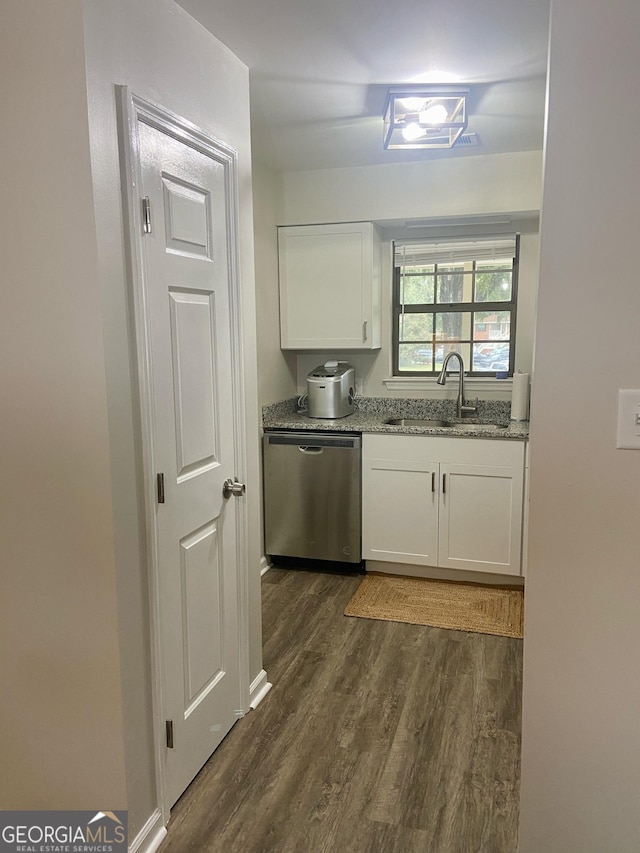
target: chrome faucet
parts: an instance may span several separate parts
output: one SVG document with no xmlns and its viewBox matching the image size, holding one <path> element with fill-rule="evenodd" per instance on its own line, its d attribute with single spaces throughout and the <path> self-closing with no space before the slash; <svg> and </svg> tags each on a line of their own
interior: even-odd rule
<svg viewBox="0 0 640 853">
<path fill-rule="evenodd" d="M 456 403 L 456 417 L 461 418 L 466 414 L 471 414 L 477 411 L 477 407 L 464 404 L 464 366 L 463 359 L 460 353 L 456 351 L 449 351 L 445 357 L 440 374 L 437 380 L 437 384 L 444 386 L 446 382 L 446 372 L 449 361 L 455 356 L 459 362 L 459 384 L 458 395 Z"/>
</svg>

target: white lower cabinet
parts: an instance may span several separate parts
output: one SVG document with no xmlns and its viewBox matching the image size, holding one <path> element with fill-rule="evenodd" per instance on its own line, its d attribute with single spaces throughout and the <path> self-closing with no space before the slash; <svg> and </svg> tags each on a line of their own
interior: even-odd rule
<svg viewBox="0 0 640 853">
<path fill-rule="evenodd" d="M 426 436 L 363 435 L 363 478 L 363 557 L 370 560 L 517 575 L 521 575 L 524 463 L 525 442 Z"/>
</svg>

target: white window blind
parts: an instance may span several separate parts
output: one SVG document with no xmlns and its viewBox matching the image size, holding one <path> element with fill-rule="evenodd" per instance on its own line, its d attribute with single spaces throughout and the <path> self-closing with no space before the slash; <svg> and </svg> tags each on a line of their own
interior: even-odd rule
<svg viewBox="0 0 640 853">
<path fill-rule="evenodd" d="M 415 266 L 425 266 L 437 263 L 444 264 L 457 262 L 502 260 L 516 257 L 516 234 L 512 235 L 501 235 L 488 238 L 480 237 L 472 239 L 457 240 L 453 239 L 428 241 L 397 241 L 394 246 L 394 263 L 396 267 Z"/>
</svg>

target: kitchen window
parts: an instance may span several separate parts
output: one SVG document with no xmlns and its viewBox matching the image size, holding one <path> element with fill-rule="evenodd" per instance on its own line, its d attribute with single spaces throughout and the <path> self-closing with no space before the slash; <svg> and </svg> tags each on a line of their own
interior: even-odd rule
<svg viewBox="0 0 640 853">
<path fill-rule="evenodd" d="M 497 372 L 512 375 L 514 366 L 519 235 L 501 235 L 489 238 L 485 237 L 431 241 L 395 241 L 394 247 L 393 294 L 393 372 L 395 376 L 433 376 L 439 374 L 446 354 L 451 351 L 459 351 L 464 359 L 465 372 L 472 376 L 495 376 Z"/>
</svg>

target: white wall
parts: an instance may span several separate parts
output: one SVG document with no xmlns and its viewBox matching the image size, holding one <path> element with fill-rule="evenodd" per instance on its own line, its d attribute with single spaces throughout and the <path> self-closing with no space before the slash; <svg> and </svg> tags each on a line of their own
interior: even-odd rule
<svg viewBox="0 0 640 853">
<path fill-rule="evenodd" d="M 319 222 L 397 220 L 537 211 L 540 207 L 541 167 L 541 152 L 533 152 L 465 157 L 448 160 L 424 161 L 400 164 L 284 173 L 283 218 L 279 224 L 301 224 Z"/>
<path fill-rule="evenodd" d="M 295 357 L 280 350 L 279 327 L 278 261 L 277 242 L 277 224 L 282 214 L 282 182 L 280 173 L 274 171 L 254 159 L 253 166 L 254 230 L 258 363 L 259 379 L 259 402 L 261 406 L 291 397 L 296 393 L 295 372 L 296 368 Z"/>
<path fill-rule="evenodd" d="M 638 253 L 640 179 L 639 160 L 640 113 L 636 107 L 640 64 L 640 6 L 636 0 L 563 0 L 552 5 L 549 103 L 542 214 L 540 283 L 531 441 L 530 549 L 526 607 L 520 853 L 636 853 L 640 846 L 640 680 L 637 669 L 640 646 L 640 451 L 615 449 L 618 388 L 640 388 Z M 605 105 L 615 135 L 605 144 L 594 120 L 594 105 Z"/>
<path fill-rule="evenodd" d="M 126 801 L 115 569 L 104 357 L 89 150 L 81 0 L 34 6 L 18 0 L 5 0 L 0 6 L 0 88 L 3 118 L 0 128 L 2 205 L 0 239 L 2 266 L 0 362 L 2 457 L 0 484 L 1 553 L 0 636 L 2 667 L 0 803 L 3 809 L 125 809 Z"/>
<path fill-rule="evenodd" d="M 238 150 L 240 268 L 246 363 L 244 379 L 247 403 L 248 447 L 247 498 L 249 509 L 250 551 L 247 581 L 250 599 L 251 681 L 262 669 L 259 562 L 261 557 L 257 410 L 252 203 L 250 153 L 248 70 L 234 55 L 171 0 L 109 0 L 108 4 L 86 0 L 84 5 L 91 144 L 106 360 L 116 539 L 127 748 L 126 752 L 130 831 L 133 838 L 157 804 L 154 777 L 149 659 L 148 591 L 133 325 L 125 268 L 114 84 L 126 84 L 134 93 L 180 115 Z"/>
</svg>

